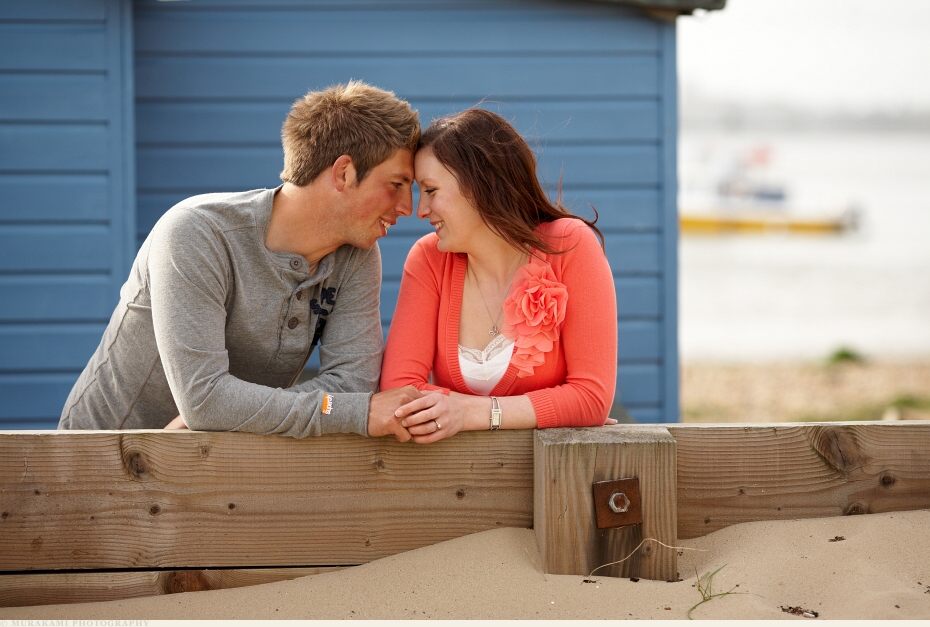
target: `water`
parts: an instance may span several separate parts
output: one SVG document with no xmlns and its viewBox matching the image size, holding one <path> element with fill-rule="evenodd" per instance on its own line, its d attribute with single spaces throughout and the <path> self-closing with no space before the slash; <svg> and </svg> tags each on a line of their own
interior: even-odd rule
<svg viewBox="0 0 930 627">
<path fill-rule="evenodd" d="M 862 209 L 862 227 L 853 234 L 822 236 L 774 235 L 682 236 L 680 244 L 680 348 L 683 361 L 708 360 L 756 361 L 822 358 L 840 346 L 849 347 L 873 358 L 930 358 L 930 135 L 861 133 L 760 133 L 736 136 L 715 132 L 683 132 L 680 143 L 680 206 L 685 207 L 712 181 L 729 158 L 754 146 L 770 146 L 770 162 L 760 169 L 768 180 L 785 182 L 790 196 L 788 204 L 802 214 L 857 203 Z"/>
</svg>

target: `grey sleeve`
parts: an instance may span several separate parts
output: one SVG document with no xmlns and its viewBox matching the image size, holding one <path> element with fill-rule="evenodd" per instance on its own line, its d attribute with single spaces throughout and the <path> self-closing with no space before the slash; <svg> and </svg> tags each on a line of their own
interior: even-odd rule
<svg viewBox="0 0 930 627">
<path fill-rule="evenodd" d="M 327 393 L 332 394 L 332 402 L 327 409 L 332 412 L 326 417 L 342 416 L 352 424 L 352 432 L 367 434 L 367 418 L 371 393 L 377 390 L 383 351 L 383 336 L 380 317 L 381 257 L 377 245 L 369 250 L 355 249 L 350 257 L 349 264 L 342 284 L 338 286 L 335 304 L 327 320 L 319 345 L 320 370 L 317 376 L 290 389 Z M 360 391 L 364 391 L 363 404 L 359 402 Z"/>
<path fill-rule="evenodd" d="M 153 324 L 157 346 L 170 389 L 181 414 L 191 429 L 214 431 L 240 431 L 263 434 L 280 434 L 298 438 L 332 432 L 355 431 L 357 420 L 348 406 L 347 412 L 325 416 L 321 413 L 322 392 L 317 391 L 282 390 L 244 381 L 230 375 L 228 354 L 225 347 L 226 299 L 229 288 L 231 264 L 227 250 L 218 236 L 204 219 L 189 210 L 165 216 L 153 232 L 148 264 Z M 357 402 L 344 405 L 367 405 L 367 394 L 361 394 Z"/>
</svg>

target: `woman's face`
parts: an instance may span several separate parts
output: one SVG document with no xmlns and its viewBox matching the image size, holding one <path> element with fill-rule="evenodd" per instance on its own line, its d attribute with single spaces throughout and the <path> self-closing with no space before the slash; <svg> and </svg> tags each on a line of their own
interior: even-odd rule
<svg viewBox="0 0 930 627">
<path fill-rule="evenodd" d="M 415 175 L 420 191 L 420 196 L 417 213 L 420 218 L 429 220 L 439 238 L 438 249 L 444 252 L 469 252 L 481 238 L 489 234 L 490 230 L 481 219 L 477 211 L 471 203 L 462 193 L 457 179 L 434 155 L 430 148 L 423 148 L 415 154 Z"/>
</svg>

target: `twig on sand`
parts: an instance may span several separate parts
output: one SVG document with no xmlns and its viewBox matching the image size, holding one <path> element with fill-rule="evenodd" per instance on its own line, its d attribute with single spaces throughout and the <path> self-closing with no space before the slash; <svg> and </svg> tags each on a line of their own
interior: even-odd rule
<svg viewBox="0 0 930 627">
<path fill-rule="evenodd" d="M 806 609 L 799 606 L 780 606 L 780 608 L 783 612 L 807 618 L 816 618 L 819 616 L 819 612 L 812 610 Z"/>
<path fill-rule="evenodd" d="M 688 547 L 681 547 L 671 546 L 651 537 L 646 537 L 626 556 L 619 560 L 603 564 L 595 568 L 589 573 L 589 577 L 599 570 L 606 567 L 622 563 L 634 555 L 645 542 L 650 541 L 654 542 L 666 548 L 678 551 L 682 551 L 686 550 L 693 551 L 706 551 L 706 549 L 700 549 Z"/>
</svg>

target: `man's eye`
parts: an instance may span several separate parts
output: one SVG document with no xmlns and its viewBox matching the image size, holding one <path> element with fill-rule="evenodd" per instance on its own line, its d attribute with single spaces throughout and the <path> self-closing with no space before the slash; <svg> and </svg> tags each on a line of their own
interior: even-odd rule
<svg viewBox="0 0 930 627">
<path fill-rule="evenodd" d="M 431 195 L 437 190 L 434 188 L 426 188 L 422 191 L 425 193 L 429 195 Z"/>
</svg>

